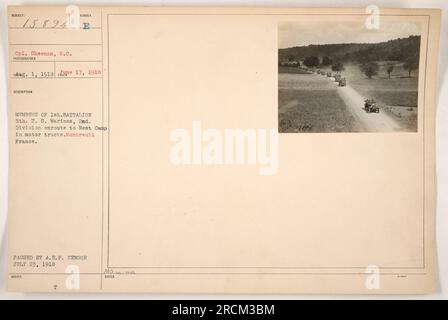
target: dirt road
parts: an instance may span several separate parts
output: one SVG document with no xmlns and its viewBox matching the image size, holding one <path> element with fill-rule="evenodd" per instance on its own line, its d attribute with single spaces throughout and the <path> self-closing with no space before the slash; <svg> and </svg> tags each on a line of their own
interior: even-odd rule
<svg viewBox="0 0 448 320">
<path fill-rule="evenodd" d="M 349 85 L 343 87 L 338 87 L 337 91 L 341 97 L 352 114 L 358 121 L 363 130 L 369 132 L 383 132 L 400 131 L 401 129 L 400 125 L 381 109 L 379 113 L 367 113 L 364 109 L 364 100 L 367 98 L 362 96 L 355 90 Z"/>
</svg>

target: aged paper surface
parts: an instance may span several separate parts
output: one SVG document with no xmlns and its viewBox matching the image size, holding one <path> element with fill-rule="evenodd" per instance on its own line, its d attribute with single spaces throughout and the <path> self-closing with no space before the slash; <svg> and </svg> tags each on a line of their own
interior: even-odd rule
<svg viewBox="0 0 448 320">
<path fill-rule="evenodd" d="M 118 7 L 33 7 L 13 6 L 9 8 L 9 114 L 10 120 L 9 289 L 13 291 L 67 291 L 221 293 L 427 293 L 435 290 L 434 205 L 434 162 L 435 88 L 440 20 L 440 11 L 421 9 L 382 9 L 373 15 L 363 9 L 168 8 Z"/>
</svg>

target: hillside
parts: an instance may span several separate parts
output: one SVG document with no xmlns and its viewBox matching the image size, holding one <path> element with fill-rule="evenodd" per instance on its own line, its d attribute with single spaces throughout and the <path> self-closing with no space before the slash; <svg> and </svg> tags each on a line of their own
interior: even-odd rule
<svg viewBox="0 0 448 320">
<path fill-rule="evenodd" d="M 278 54 L 279 62 L 286 61 L 300 61 L 311 56 L 317 56 L 322 61 L 324 57 L 329 57 L 331 61 L 349 62 L 361 62 L 389 60 L 400 61 L 404 61 L 410 57 L 419 55 L 421 36 L 411 36 L 407 38 L 401 38 L 379 43 L 356 43 L 336 44 L 312 45 L 279 49 Z"/>
</svg>

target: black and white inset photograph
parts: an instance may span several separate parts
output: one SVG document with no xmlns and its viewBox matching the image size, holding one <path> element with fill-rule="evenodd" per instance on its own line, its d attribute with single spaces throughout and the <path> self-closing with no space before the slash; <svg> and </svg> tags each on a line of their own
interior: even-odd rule
<svg viewBox="0 0 448 320">
<path fill-rule="evenodd" d="M 363 22 L 308 22 L 293 21 L 279 23 L 278 38 L 278 127 L 279 133 L 328 132 L 418 132 L 418 88 L 421 35 L 420 24 L 415 22 L 399 21 L 394 22 L 382 21 L 379 29 L 368 29 Z"/>
</svg>

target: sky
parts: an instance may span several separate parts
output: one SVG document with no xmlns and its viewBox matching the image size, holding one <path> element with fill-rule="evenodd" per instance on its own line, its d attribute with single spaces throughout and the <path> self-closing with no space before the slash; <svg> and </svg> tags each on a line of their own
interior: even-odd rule
<svg viewBox="0 0 448 320">
<path fill-rule="evenodd" d="M 306 46 L 312 44 L 358 43 L 373 43 L 382 42 L 399 38 L 405 38 L 411 35 L 420 35 L 420 24 L 413 22 L 381 22 L 379 30 L 370 30 L 365 27 L 364 22 L 308 22 L 292 21 L 290 22 L 283 22 L 279 23 L 279 32 L 278 34 L 279 48 L 285 48 L 297 46 Z"/>
</svg>

